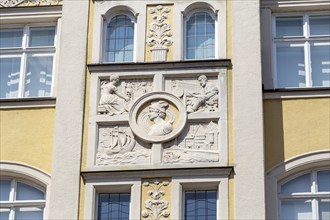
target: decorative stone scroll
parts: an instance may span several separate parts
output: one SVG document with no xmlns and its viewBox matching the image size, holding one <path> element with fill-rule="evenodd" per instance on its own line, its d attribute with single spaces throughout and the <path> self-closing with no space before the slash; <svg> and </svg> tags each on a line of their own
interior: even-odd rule
<svg viewBox="0 0 330 220">
<path fill-rule="evenodd" d="M 110 74 L 110 80 L 102 80 L 100 83 L 101 92 L 100 90 L 100 98 L 98 108 L 98 114 L 118 115 L 128 113 L 135 100 L 136 100 L 143 95 L 147 93 L 152 92 L 153 86 L 151 80 L 146 79 L 125 81 L 121 82 L 119 76 L 116 74 Z"/>
<path fill-rule="evenodd" d="M 203 75 L 198 76 L 198 83 L 180 80 L 173 80 L 171 84 L 171 92 L 185 102 L 188 113 L 199 112 L 213 112 L 218 110 L 219 88 L 213 83 L 208 81 L 207 76 Z"/>
<path fill-rule="evenodd" d="M 150 150 L 139 145 L 135 139 L 133 134 L 130 128 L 126 126 L 100 126 L 99 129 L 98 147 L 96 157 L 96 165 L 114 165 L 137 164 L 150 164 Z"/>
<path fill-rule="evenodd" d="M 129 118 L 129 123 L 132 130 L 138 137 L 145 141 L 149 143 L 157 143 L 169 141 L 179 135 L 183 129 L 185 125 L 187 116 L 184 106 L 180 100 L 172 94 L 164 92 L 152 92 L 154 93 L 149 93 L 141 97 L 135 102 L 130 111 Z"/>
<path fill-rule="evenodd" d="M 64 0 L 0 0 L 0 6 L 3 7 L 8 7 L 25 6 L 41 6 L 58 5 L 62 5 L 62 1 Z"/>
<path fill-rule="evenodd" d="M 149 9 L 149 13 L 153 15 L 152 16 L 153 21 L 150 25 L 149 30 L 147 33 L 147 45 L 153 48 L 151 50 L 153 54 L 153 61 L 166 61 L 167 57 L 166 58 L 168 47 L 173 43 L 171 39 L 172 34 L 170 25 L 167 14 L 171 11 L 169 7 L 164 7 L 161 5 L 159 5 L 154 8 Z"/>
<path fill-rule="evenodd" d="M 165 187 L 169 186 L 169 182 L 165 180 L 161 182 L 160 180 L 156 178 L 149 182 L 150 181 L 144 181 L 143 184 L 144 187 L 148 187 L 149 189 L 147 192 L 149 199 L 146 200 L 144 210 L 142 210 L 142 218 L 148 220 L 155 220 L 166 219 L 170 216 L 170 212 L 168 209 L 169 202 L 166 200 L 161 198 L 166 194 Z"/>
<path fill-rule="evenodd" d="M 219 157 L 218 146 L 219 136 L 218 125 L 212 121 L 209 123 L 193 123 L 188 125 L 184 130 L 181 135 L 177 137 L 174 141 L 164 144 L 163 163 L 167 164 L 180 163 L 196 163 L 219 162 Z"/>
</svg>

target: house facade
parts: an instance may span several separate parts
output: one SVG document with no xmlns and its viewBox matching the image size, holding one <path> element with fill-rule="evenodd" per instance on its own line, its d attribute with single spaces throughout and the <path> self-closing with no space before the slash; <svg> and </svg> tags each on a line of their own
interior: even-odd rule
<svg viewBox="0 0 330 220">
<path fill-rule="evenodd" d="M 200 1 L 127 1 L 5 0 L 0 2 L 1 19 L 0 54 L 1 79 L 0 122 L 1 219 L 326 219 L 330 217 L 330 98 L 330 25 L 329 3 L 325 1 L 232 1 L 228 0 Z"/>
</svg>

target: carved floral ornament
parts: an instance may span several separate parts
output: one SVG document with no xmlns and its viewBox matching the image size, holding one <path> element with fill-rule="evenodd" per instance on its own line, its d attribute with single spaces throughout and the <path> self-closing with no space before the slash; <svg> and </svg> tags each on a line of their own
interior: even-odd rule
<svg viewBox="0 0 330 220">
<path fill-rule="evenodd" d="M 150 188 L 147 193 L 150 198 L 145 201 L 145 209 L 141 212 L 143 219 L 153 220 L 157 220 L 166 219 L 170 216 L 170 211 L 167 209 L 168 207 L 169 202 L 161 198 L 166 194 L 165 187 L 169 185 L 169 181 L 161 181 L 157 178 L 156 178 L 151 181 L 152 182 L 146 181 L 142 184 L 144 185 L 142 186 Z"/>
<path fill-rule="evenodd" d="M 161 5 L 159 5 L 154 8 L 151 8 L 149 11 L 150 14 L 152 14 L 153 21 L 150 25 L 147 35 L 148 38 L 147 41 L 148 46 L 158 48 L 168 48 L 165 46 L 169 46 L 173 43 L 170 37 L 172 36 L 171 27 L 167 19 L 168 19 L 168 15 L 167 15 L 170 11 L 170 7 L 164 7 Z"/>
<path fill-rule="evenodd" d="M 63 0 L 0 0 L 0 6 L 3 7 L 8 7 L 25 6 L 42 6 L 57 5 L 61 5 Z"/>
</svg>

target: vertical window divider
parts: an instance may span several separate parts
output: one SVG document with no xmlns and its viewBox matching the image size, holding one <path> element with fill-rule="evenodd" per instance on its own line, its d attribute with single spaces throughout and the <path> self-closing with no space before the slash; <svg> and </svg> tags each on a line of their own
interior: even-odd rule
<svg viewBox="0 0 330 220">
<path fill-rule="evenodd" d="M 303 17 L 303 31 L 304 37 L 306 41 L 304 47 L 305 58 L 304 62 L 305 61 L 306 83 L 306 87 L 312 87 L 312 83 L 311 68 L 311 62 L 310 47 L 309 36 L 310 36 L 308 15 L 306 13 Z"/>
<path fill-rule="evenodd" d="M 312 85 L 311 68 L 310 61 L 311 63 L 310 48 L 310 42 L 308 41 L 306 41 L 304 45 L 305 57 L 304 56 L 305 68 L 305 75 L 306 75 L 305 79 L 306 83 L 306 87 L 311 87 Z"/>
<path fill-rule="evenodd" d="M 271 46 L 272 52 L 272 69 L 273 87 L 276 88 L 277 88 L 277 70 L 276 66 L 277 60 L 276 54 L 277 54 L 276 48 L 276 44 L 274 40 L 274 39 L 276 35 L 276 16 L 273 15 L 272 18 L 272 48 Z"/>
</svg>

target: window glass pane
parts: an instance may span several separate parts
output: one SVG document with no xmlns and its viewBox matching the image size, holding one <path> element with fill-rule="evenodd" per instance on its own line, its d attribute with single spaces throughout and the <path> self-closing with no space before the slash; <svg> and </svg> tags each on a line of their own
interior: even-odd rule
<svg viewBox="0 0 330 220">
<path fill-rule="evenodd" d="M 311 58 L 312 78 L 312 85 L 315 86 L 325 86 L 329 87 L 330 85 L 330 44 L 326 45 L 321 43 L 315 43 L 311 45 Z"/>
<path fill-rule="evenodd" d="M 53 65 L 53 56 L 28 56 L 27 63 L 27 70 L 25 80 L 25 97 L 38 97 L 51 96 L 52 73 Z"/>
<path fill-rule="evenodd" d="M 1 29 L 0 32 L 0 48 L 18 47 L 22 47 L 23 32 L 23 28 L 19 28 L 15 29 Z"/>
<path fill-rule="evenodd" d="M 277 68 L 277 88 L 296 87 L 306 87 L 305 78 L 304 52 L 304 45 L 295 45 L 294 47 L 286 44 L 278 44 L 276 48 Z"/>
<path fill-rule="evenodd" d="M 293 36 L 303 36 L 303 17 L 277 17 L 276 20 L 276 37 Z"/>
<path fill-rule="evenodd" d="M 99 195 L 98 208 L 98 220 L 108 220 L 109 218 L 109 194 L 101 194 Z"/>
<path fill-rule="evenodd" d="M 11 181 L 7 180 L 0 180 L 0 201 L 9 201 L 9 196 L 11 189 Z"/>
<path fill-rule="evenodd" d="M 214 58 L 214 54 L 215 48 L 214 44 L 215 34 L 215 30 L 214 26 L 215 22 L 211 16 L 207 13 L 203 12 L 199 12 L 192 15 L 189 19 L 186 24 L 186 59 L 197 59 Z"/>
<path fill-rule="evenodd" d="M 30 47 L 49 46 L 54 46 L 55 32 L 55 27 L 31 27 L 30 30 L 29 45 Z"/>
<path fill-rule="evenodd" d="M 128 193 L 114 193 L 112 194 L 101 194 L 99 195 L 98 216 L 98 220 L 102 220 L 115 219 L 122 220 L 129 219 L 130 194 Z"/>
<path fill-rule="evenodd" d="M 321 199 L 318 204 L 319 206 L 319 219 L 322 220 L 329 220 L 330 218 L 330 199 Z"/>
<path fill-rule="evenodd" d="M 44 193 L 38 189 L 36 189 L 36 188 L 20 182 L 17 182 L 16 200 L 44 200 Z"/>
<path fill-rule="evenodd" d="M 318 192 L 330 192 L 330 170 L 324 170 L 326 171 L 321 171 L 317 172 L 317 178 Z"/>
<path fill-rule="evenodd" d="M 0 219 L 3 220 L 8 220 L 9 219 L 10 209 L 6 208 L 0 208 Z"/>
<path fill-rule="evenodd" d="M 21 59 L 20 57 L 17 57 L 13 58 L 0 58 L 0 98 L 15 98 L 18 96 L 18 92 L 20 73 L 20 67 Z"/>
<path fill-rule="evenodd" d="M 310 173 L 303 175 L 296 178 L 286 183 L 281 186 L 281 194 L 285 194 L 301 192 L 311 192 L 311 186 Z"/>
<path fill-rule="evenodd" d="M 106 54 L 105 58 L 107 62 L 114 62 L 133 61 L 134 36 L 134 24 L 129 17 L 124 15 L 113 17 L 107 27 L 106 48 L 106 52 L 110 52 L 110 54 Z"/>
<path fill-rule="evenodd" d="M 15 220 L 43 220 L 43 214 L 44 208 L 30 207 L 26 207 L 22 208 L 16 208 L 15 211 Z"/>
<path fill-rule="evenodd" d="M 281 220 L 308 220 L 312 219 L 312 213 L 311 200 L 283 200 L 285 201 L 281 201 Z"/>
<path fill-rule="evenodd" d="M 184 211 L 185 219 L 207 219 L 209 220 L 216 219 L 216 211 L 217 195 L 217 191 L 206 191 L 200 190 L 202 191 L 186 191 L 185 194 L 185 207 Z"/>
<path fill-rule="evenodd" d="M 327 16 L 310 16 L 309 25 L 310 23 L 310 34 L 313 35 L 330 35 L 330 17 L 329 15 Z"/>
</svg>

